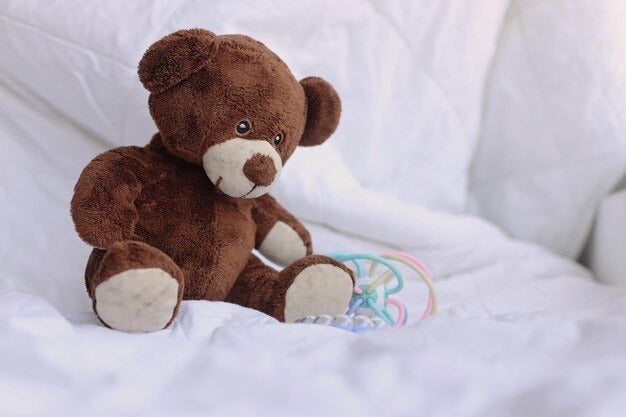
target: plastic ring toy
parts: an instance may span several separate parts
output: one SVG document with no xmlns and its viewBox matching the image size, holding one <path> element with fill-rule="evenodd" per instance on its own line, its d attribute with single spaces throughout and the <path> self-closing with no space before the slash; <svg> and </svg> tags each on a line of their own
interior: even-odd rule
<svg viewBox="0 0 626 417">
<path fill-rule="evenodd" d="M 327 315 L 302 317 L 295 322 L 326 324 L 359 333 L 381 327 L 401 327 L 407 322 L 408 314 L 405 305 L 397 299 L 389 296 L 400 292 L 404 285 L 404 279 L 402 273 L 394 263 L 399 263 L 411 269 L 422 279 L 429 289 L 427 304 L 420 319 L 424 319 L 437 312 L 438 306 L 438 297 L 429 271 L 421 261 L 413 256 L 403 252 L 392 251 L 377 255 L 362 253 L 333 252 L 327 255 L 341 262 L 355 264 L 355 286 L 353 296 L 346 314 L 333 317 Z M 374 275 L 379 265 L 383 265 L 387 270 L 379 276 Z M 395 315 L 390 312 L 389 306 L 393 306 L 396 311 Z M 391 288 L 386 287 L 395 280 L 395 285 Z M 365 268 L 364 262 L 370 262 L 369 268 Z"/>
</svg>

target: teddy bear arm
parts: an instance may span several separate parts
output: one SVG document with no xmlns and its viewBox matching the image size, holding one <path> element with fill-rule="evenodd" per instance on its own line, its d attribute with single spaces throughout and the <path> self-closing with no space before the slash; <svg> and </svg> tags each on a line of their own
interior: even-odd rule
<svg viewBox="0 0 626 417">
<path fill-rule="evenodd" d="M 256 247 L 265 257 L 282 266 L 288 265 L 304 256 L 312 254 L 312 246 L 310 234 L 303 224 L 284 208 L 272 197 L 267 194 L 256 199 L 256 206 L 253 211 L 253 217 L 257 225 L 256 240 Z"/>
<path fill-rule="evenodd" d="M 138 218 L 138 214 L 134 204 L 135 198 L 140 194 L 141 184 L 137 174 L 143 163 L 137 159 L 138 151 L 132 148 L 118 148 L 103 153 L 94 158 L 83 170 L 74 189 L 74 193 L 71 203 L 71 214 L 78 234 L 86 243 L 99 248 L 106 248 L 118 241 L 130 239 L 134 236 L 134 228 Z"/>
</svg>

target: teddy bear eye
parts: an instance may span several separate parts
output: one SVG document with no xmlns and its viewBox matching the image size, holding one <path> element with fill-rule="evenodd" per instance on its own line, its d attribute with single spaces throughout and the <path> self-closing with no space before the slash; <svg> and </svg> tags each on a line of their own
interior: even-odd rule
<svg viewBox="0 0 626 417">
<path fill-rule="evenodd" d="M 282 143 L 283 139 L 283 137 L 282 133 L 278 133 L 274 136 L 273 141 L 275 146 L 281 145 L 279 144 Z"/>
<path fill-rule="evenodd" d="M 247 133 L 251 130 L 251 125 L 249 121 L 247 120 L 241 120 L 236 126 L 236 132 L 241 135 L 243 135 Z"/>
</svg>

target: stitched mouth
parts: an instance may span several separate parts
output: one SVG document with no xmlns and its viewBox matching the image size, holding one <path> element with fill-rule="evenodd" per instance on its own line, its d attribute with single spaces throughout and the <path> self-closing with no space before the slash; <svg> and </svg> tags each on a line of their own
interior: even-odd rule
<svg viewBox="0 0 626 417">
<path fill-rule="evenodd" d="M 251 193 L 257 188 L 257 185 L 255 184 L 250 191 L 243 195 L 242 198 L 245 198 L 246 197 Z"/>
<path fill-rule="evenodd" d="M 219 194 L 226 194 L 219 188 L 223 179 L 224 178 L 220 176 L 216 182 L 215 184 L 216 190 L 217 190 Z M 238 198 L 244 198 L 246 197 L 256 189 L 258 185 L 255 184 L 249 191 L 240 197 Z"/>
</svg>

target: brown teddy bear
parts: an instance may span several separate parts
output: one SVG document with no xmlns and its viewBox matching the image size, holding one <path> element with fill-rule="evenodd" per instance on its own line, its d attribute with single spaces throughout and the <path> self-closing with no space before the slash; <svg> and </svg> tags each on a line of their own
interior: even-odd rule
<svg viewBox="0 0 626 417">
<path fill-rule="evenodd" d="M 78 235 L 94 248 L 87 263 L 85 280 L 95 313 L 106 326 L 136 333 L 166 328 L 175 318 L 182 298 L 225 301 L 256 309 L 287 323 L 308 314 L 342 314 L 347 308 L 354 284 L 351 271 L 331 258 L 312 254 L 311 237 L 303 225 L 266 193 L 277 180 L 282 167 L 297 147 L 322 144 L 335 130 L 340 117 L 340 100 L 332 86 L 321 78 L 311 77 L 298 82 L 281 59 L 261 43 L 243 35 L 218 36 L 203 29 L 177 31 L 152 44 L 139 63 L 139 79 L 149 91 L 149 109 L 159 131 L 145 147 L 119 147 L 99 155 L 86 166 L 77 183 L 70 207 Z M 252 254 L 253 247 L 286 269 L 278 272 Z"/>
</svg>

